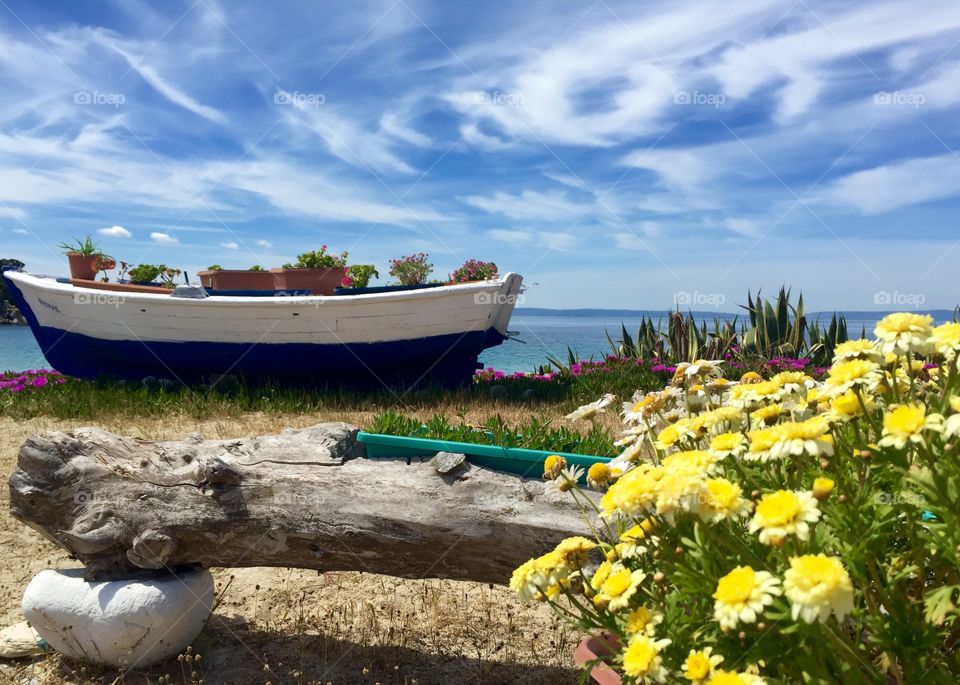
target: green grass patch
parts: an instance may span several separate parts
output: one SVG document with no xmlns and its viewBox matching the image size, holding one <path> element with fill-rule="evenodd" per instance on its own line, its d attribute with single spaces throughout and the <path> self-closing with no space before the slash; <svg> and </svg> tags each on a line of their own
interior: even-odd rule
<svg viewBox="0 0 960 685">
<path fill-rule="evenodd" d="M 560 419 L 553 417 L 532 417 L 526 422 L 511 425 L 498 415 L 491 417 L 479 425 L 468 423 L 462 414 L 453 422 L 445 414 L 436 414 L 424 422 L 390 410 L 379 413 L 366 428 L 367 432 L 476 444 L 486 444 L 504 447 L 514 447 L 551 452 L 562 452 L 614 457 L 620 452 L 613 445 L 614 439 L 608 431 L 594 424 L 587 433 L 581 433 L 559 424 Z"/>
</svg>

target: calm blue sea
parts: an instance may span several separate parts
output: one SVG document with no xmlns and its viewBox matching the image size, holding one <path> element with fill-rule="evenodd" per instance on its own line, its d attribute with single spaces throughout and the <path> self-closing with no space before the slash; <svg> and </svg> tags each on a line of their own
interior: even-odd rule
<svg viewBox="0 0 960 685">
<path fill-rule="evenodd" d="M 507 340 L 501 346 L 485 351 L 480 359 L 485 365 L 509 372 L 530 371 L 539 365 L 546 364 L 548 355 L 566 360 L 568 346 L 574 350 L 580 358 L 601 358 L 611 350 L 604 331 L 609 331 L 614 341 L 619 338 L 621 321 L 633 335 L 641 322 L 639 318 L 611 318 L 599 316 L 583 317 L 561 316 L 533 316 L 516 313 L 511 321 L 510 330 L 518 333 L 516 340 Z M 27 326 L 0 326 L 0 370 L 24 370 L 48 366 Z M 874 318 L 847 319 L 850 336 L 858 336 L 863 325 L 870 335 L 881 314 Z"/>
</svg>

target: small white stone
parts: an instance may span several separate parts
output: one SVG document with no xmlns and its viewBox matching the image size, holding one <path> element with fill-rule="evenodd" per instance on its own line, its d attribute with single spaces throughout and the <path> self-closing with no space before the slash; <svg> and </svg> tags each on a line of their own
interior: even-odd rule
<svg viewBox="0 0 960 685">
<path fill-rule="evenodd" d="M 72 659 L 134 669 L 158 662 L 182 652 L 199 634 L 211 613 L 214 599 L 214 582 L 208 570 L 193 571 L 159 579 L 88 582 L 83 579 L 84 569 L 45 570 L 36 575 L 26 589 L 22 603 L 23 613 L 42 638 L 53 648 Z"/>
<path fill-rule="evenodd" d="M 49 648 L 39 635 L 26 620 L 19 623 L 0 630 L 0 658 L 13 659 L 36 656 L 41 654 Z"/>
</svg>

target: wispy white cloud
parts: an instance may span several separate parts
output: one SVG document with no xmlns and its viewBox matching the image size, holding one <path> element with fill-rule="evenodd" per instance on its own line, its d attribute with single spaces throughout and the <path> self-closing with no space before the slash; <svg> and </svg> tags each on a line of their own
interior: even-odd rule
<svg viewBox="0 0 960 685">
<path fill-rule="evenodd" d="M 523 221 L 533 220 L 542 221 L 572 221 L 591 209 L 591 204 L 572 201 L 562 193 L 553 191 L 541 192 L 530 190 L 525 190 L 517 194 L 498 192 L 488 196 L 470 195 L 459 198 L 463 203 L 488 213 L 501 215 L 511 219 Z"/>
<path fill-rule="evenodd" d="M 26 212 L 20 208 L 7 206 L 0 206 L 0 217 L 10 218 L 18 220 L 23 220 L 26 216 Z"/>
<path fill-rule="evenodd" d="M 220 246 L 229 250 L 238 250 L 240 246 L 237 242 L 233 241 L 224 242 L 220 243 Z"/>
<path fill-rule="evenodd" d="M 492 239 L 503 243 L 517 249 L 532 246 L 542 249 L 564 251 L 574 249 L 579 242 L 577 234 L 561 231 L 540 231 L 528 229 L 490 229 L 486 235 Z"/>
<path fill-rule="evenodd" d="M 272 243 L 266 240 L 261 239 L 256 241 L 256 245 L 261 248 L 268 249 L 273 247 Z"/>
<path fill-rule="evenodd" d="M 856 209 L 865 214 L 873 215 L 924 202 L 960 196 L 960 160 L 955 154 L 945 154 L 933 157 L 913 159 L 899 163 L 884 165 L 846 175 L 830 184 L 819 196 L 822 201 Z"/>
</svg>

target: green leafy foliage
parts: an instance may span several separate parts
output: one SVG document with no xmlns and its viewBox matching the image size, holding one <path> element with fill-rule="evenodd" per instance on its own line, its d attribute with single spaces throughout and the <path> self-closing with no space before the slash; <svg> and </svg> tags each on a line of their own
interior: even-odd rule
<svg viewBox="0 0 960 685">
<path fill-rule="evenodd" d="M 380 276 L 375 266 L 370 264 L 355 264 L 348 267 L 348 276 L 352 282 L 352 287 L 361 288 L 369 287 L 370 278 L 379 278 Z"/>
<path fill-rule="evenodd" d="M 341 268 L 345 267 L 348 255 L 346 251 L 339 255 L 329 253 L 326 245 L 322 245 L 320 249 L 304 253 L 299 255 L 295 264 L 291 265 L 285 263 L 284 268 L 303 268 L 318 269 Z"/>
<path fill-rule="evenodd" d="M 99 246 L 93 240 L 88 234 L 83 240 L 77 239 L 71 242 L 60 243 L 58 246 L 65 254 L 78 254 L 84 256 L 104 255 Z"/>
</svg>

